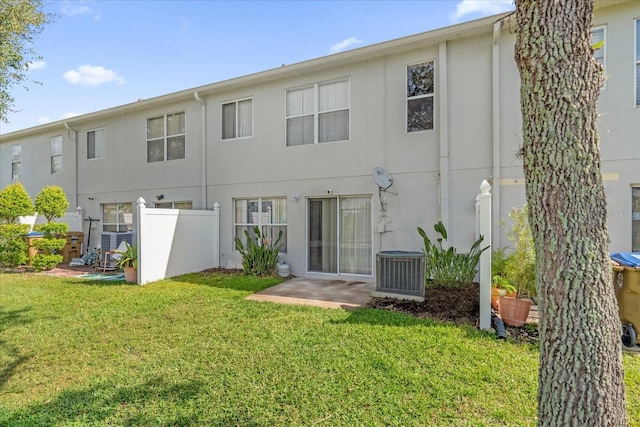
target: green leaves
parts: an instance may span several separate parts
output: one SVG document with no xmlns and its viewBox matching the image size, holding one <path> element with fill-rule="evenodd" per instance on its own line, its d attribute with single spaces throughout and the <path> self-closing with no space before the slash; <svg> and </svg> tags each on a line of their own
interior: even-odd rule
<svg viewBox="0 0 640 427">
<path fill-rule="evenodd" d="M 121 256 L 115 261 L 118 268 L 130 267 L 137 268 L 138 259 L 137 256 L 137 245 L 131 245 L 125 241 L 125 245 L 126 249 L 123 251 L 117 250 L 113 251 Z"/>
<path fill-rule="evenodd" d="M 242 263 L 245 273 L 258 276 L 268 276 L 273 275 L 278 261 L 279 251 L 283 244 L 281 241 L 283 236 L 283 231 L 281 230 L 276 241 L 272 243 L 268 241 L 267 237 L 262 234 L 259 227 L 255 225 L 253 232 L 255 237 L 253 239 L 248 230 L 244 230 L 246 241 L 246 247 L 240 238 L 236 237 L 235 242 L 236 250 L 238 250 L 242 256 Z"/>
<path fill-rule="evenodd" d="M 434 286 L 459 286 L 472 282 L 476 274 L 476 269 L 481 253 L 489 247 L 480 248 L 483 238 L 482 236 L 472 245 L 469 253 L 458 253 L 454 247 L 450 247 L 447 249 L 442 248 L 442 242 L 447 239 L 447 232 L 443 222 L 439 222 L 434 225 L 434 230 L 438 233 L 437 244 L 432 243 L 424 230 L 420 227 L 417 228 L 419 235 L 423 238 L 424 244 L 424 251 L 426 258 L 426 263 L 425 280 L 432 280 Z"/>
<path fill-rule="evenodd" d="M 28 76 L 29 65 L 39 58 L 31 47 L 35 35 L 39 34 L 47 23 L 51 20 L 52 16 L 43 12 L 44 6 L 42 0 L 2 0 L 0 6 L 0 122 L 7 122 L 7 113 L 13 111 L 14 98 L 10 95 L 10 88 L 30 78 Z"/>
<path fill-rule="evenodd" d="M 15 182 L 15 183 L 8 185 L 2 190 L 0 192 L 0 219 L 3 219 L 10 223 L 14 222 L 17 217 L 32 215 L 34 212 L 34 206 L 28 194 L 23 185 L 19 182 Z"/>
<path fill-rule="evenodd" d="M 62 188 L 55 185 L 51 185 L 43 188 L 37 195 L 35 199 L 35 205 L 36 211 L 44 216 L 49 223 L 54 218 L 58 218 L 63 216 L 69 206 L 66 196 Z"/>
</svg>

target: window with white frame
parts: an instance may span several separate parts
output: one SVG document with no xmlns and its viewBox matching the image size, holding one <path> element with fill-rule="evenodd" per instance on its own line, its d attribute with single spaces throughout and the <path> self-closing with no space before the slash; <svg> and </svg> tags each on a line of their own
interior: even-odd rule
<svg viewBox="0 0 640 427">
<path fill-rule="evenodd" d="M 22 162 L 21 155 L 21 144 L 11 145 L 11 161 L 12 179 L 19 179 L 21 175 Z"/>
<path fill-rule="evenodd" d="M 102 224 L 104 232 L 127 232 L 133 230 L 133 216 L 132 203 L 110 203 L 102 205 Z"/>
<path fill-rule="evenodd" d="M 255 241 L 257 237 L 254 230 L 257 225 L 262 236 L 262 240 L 257 243 L 260 245 L 266 243 L 270 245 L 275 244 L 282 232 L 282 237 L 280 241 L 283 245 L 280 249 L 281 253 L 287 253 L 287 232 L 286 197 L 270 198 L 234 199 L 234 236 L 238 238 L 246 245 L 246 237 L 245 230 L 249 235 L 249 237 Z"/>
<path fill-rule="evenodd" d="M 168 114 L 147 119 L 147 163 L 169 160 L 185 159 L 185 112 L 178 113 Z"/>
<path fill-rule="evenodd" d="M 635 46 L 636 51 L 635 54 L 635 105 L 640 108 L 640 19 L 635 19 L 635 31 L 636 35 Z"/>
<path fill-rule="evenodd" d="M 174 209 L 184 209 L 189 210 L 193 209 L 192 206 L 192 202 L 190 201 L 179 201 L 177 202 L 155 202 L 154 205 L 155 208 Z"/>
<path fill-rule="evenodd" d="M 222 104 L 222 140 L 251 137 L 252 133 L 253 116 L 252 111 L 252 99 L 243 99 Z"/>
<path fill-rule="evenodd" d="M 348 140 L 350 136 L 350 83 L 348 78 L 334 81 L 315 84 L 299 88 L 286 90 L 286 146 L 294 146 L 344 140 Z"/>
<path fill-rule="evenodd" d="M 93 130 L 87 132 L 87 159 L 94 159 L 103 158 L 105 155 L 105 147 L 106 141 L 105 132 L 105 128 L 102 128 Z"/>
<path fill-rule="evenodd" d="M 407 103 L 406 107 L 407 115 L 407 133 L 429 130 L 433 130 L 434 126 L 434 61 L 429 61 L 407 66 Z"/>
<path fill-rule="evenodd" d="M 63 172 L 63 140 L 62 136 L 57 136 L 50 138 L 51 150 L 51 174 Z"/>
</svg>

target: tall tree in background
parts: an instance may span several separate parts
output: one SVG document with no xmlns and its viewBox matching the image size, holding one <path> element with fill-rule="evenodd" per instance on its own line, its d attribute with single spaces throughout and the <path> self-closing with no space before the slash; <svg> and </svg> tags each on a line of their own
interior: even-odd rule
<svg viewBox="0 0 640 427">
<path fill-rule="evenodd" d="M 515 58 L 521 75 L 521 104 L 523 123 L 523 158 L 529 216 L 536 248 L 536 267 L 540 315 L 540 357 L 538 403 L 538 424 L 542 426 L 623 426 L 627 424 L 621 345 L 621 333 L 609 262 L 606 203 L 601 173 L 596 104 L 603 80 L 602 67 L 593 57 L 590 33 L 594 6 L 592 0 L 516 0 L 517 37 Z"/>
<path fill-rule="evenodd" d="M 43 12 L 43 5 L 41 0 L 0 0 L 0 122 L 7 122 L 7 114 L 13 110 L 14 104 L 14 99 L 9 92 L 10 88 L 26 80 L 30 64 L 38 58 L 31 45 L 34 37 L 41 32 L 45 24 L 49 22 L 50 16 Z"/>
</svg>

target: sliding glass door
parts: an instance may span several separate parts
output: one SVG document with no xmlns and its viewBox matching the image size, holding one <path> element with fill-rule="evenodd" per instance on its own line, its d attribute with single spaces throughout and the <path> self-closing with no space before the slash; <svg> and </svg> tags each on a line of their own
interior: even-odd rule
<svg viewBox="0 0 640 427">
<path fill-rule="evenodd" d="M 308 198 L 308 271 L 324 273 L 372 275 L 372 262 L 371 245 L 372 239 L 371 216 L 371 197 L 328 197 L 324 198 Z"/>
</svg>

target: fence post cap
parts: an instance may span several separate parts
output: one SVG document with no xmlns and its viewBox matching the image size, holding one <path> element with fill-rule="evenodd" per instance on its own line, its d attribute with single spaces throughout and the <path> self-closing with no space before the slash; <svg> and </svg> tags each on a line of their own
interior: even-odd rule
<svg viewBox="0 0 640 427">
<path fill-rule="evenodd" d="M 480 190 L 482 194 L 488 194 L 491 189 L 491 185 L 489 184 L 487 180 L 483 180 L 480 187 Z"/>
</svg>

